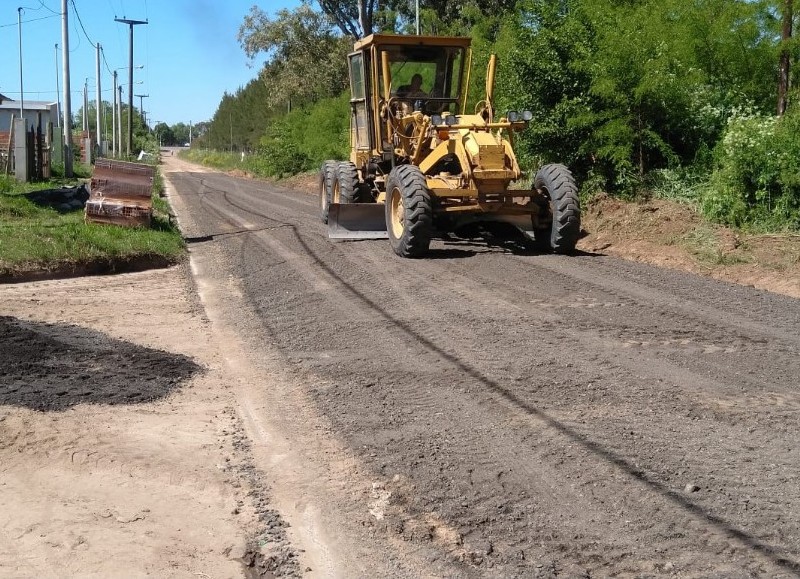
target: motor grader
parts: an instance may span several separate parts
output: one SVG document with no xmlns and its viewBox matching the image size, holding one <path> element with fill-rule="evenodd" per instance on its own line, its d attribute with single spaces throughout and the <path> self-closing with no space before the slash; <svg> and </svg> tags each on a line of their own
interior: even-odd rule
<svg viewBox="0 0 800 579">
<path fill-rule="evenodd" d="M 492 54 L 486 72 L 485 98 L 476 104 L 474 112 L 465 113 L 471 61 L 470 38 L 374 34 L 357 41 L 348 57 L 351 94 L 350 161 L 325 161 L 320 169 L 319 184 L 321 218 L 329 226 L 329 237 L 336 239 L 388 238 L 395 253 L 403 257 L 423 257 L 434 235 L 456 233 L 468 225 L 491 221 L 510 222 L 540 246 L 562 254 L 574 250 L 580 232 L 580 208 L 576 184 L 569 170 L 561 164 L 548 164 L 538 169 L 530 189 L 511 186 L 524 178 L 513 149 L 514 133 L 525 129 L 533 117 L 529 111 L 508 111 L 498 117 L 493 100 L 496 59 Z"/>
</svg>

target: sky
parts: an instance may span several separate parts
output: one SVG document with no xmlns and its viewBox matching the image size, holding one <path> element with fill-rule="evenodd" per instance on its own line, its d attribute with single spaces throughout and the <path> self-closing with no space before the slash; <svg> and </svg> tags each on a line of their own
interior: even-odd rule
<svg viewBox="0 0 800 579">
<path fill-rule="evenodd" d="M 255 78 L 263 63 L 263 56 L 250 61 L 237 41 L 238 29 L 254 3 L 270 15 L 282 8 L 292 8 L 300 5 L 300 0 L 273 0 L 258 2 L 251 0 L 92 0 L 68 0 L 71 98 L 73 116 L 82 105 L 84 83 L 88 80 L 90 101 L 96 100 L 96 42 L 101 44 L 106 61 L 101 58 L 100 84 L 103 100 L 112 101 L 112 71 L 118 69 L 118 78 L 123 87 L 123 102 L 128 103 L 129 26 L 114 19 L 148 20 L 148 24 L 134 26 L 134 95 L 150 95 L 142 99 L 135 97 L 133 103 L 138 110 L 142 103 L 149 126 L 161 121 L 170 125 L 211 120 L 224 92 L 232 93 Z M 57 82 L 63 99 L 61 0 L 0 0 L 0 93 L 13 100 L 20 99 L 20 29 L 18 8 L 22 7 L 21 18 L 22 86 L 24 100 L 56 102 Z M 59 47 L 56 60 L 56 43 Z"/>
</svg>

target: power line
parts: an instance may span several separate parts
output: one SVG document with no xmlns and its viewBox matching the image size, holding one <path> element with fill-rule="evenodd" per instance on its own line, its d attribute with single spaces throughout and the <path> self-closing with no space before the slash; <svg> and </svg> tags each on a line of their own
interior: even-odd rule
<svg viewBox="0 0 800 579">
<path fill-rule="evenodd" d="M 51 15 L 34 18 L 27 20 L 22 20 L 21 23 L 27 23 L 53 18 L 61 15 L 56 13 L 55 15 Z M 0 25 L 0 28 L 12 27 L 17 27 L 19 23 L 13 23 L 11 24 L 6 24 Z"/>
<path fill-rule="evenodd" d="M 76 16 L 82 30 L 87 39 L 90 43 L 93 48 L 96 48 L 96 45 L 91 39 L 87 33 L 81 18 L 76 6 L 74 0 L 70 0 L 71 3 Z"/>
<path fill-rule="evenodd" d="M 101 53 L 103 61 L 108 72 L 113 75 L 113 71 L 112 70 L 107 62 L 105 55 L 104 48 L 101 47 Z"/>
<path fill-rule="evenodd" d="M 39 2 L 41 6 L 41 8 L 44 8 L 53 14 L 57 16 L 61 16 L 61 12 L 57 12 L 53 10 L 44 4 L 43 0 L 39 0 Z"/>
</svg>

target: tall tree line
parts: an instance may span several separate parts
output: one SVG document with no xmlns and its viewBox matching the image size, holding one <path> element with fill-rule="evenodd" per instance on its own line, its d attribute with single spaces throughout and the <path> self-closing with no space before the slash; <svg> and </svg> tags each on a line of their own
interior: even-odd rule
<svg viewBox="0 0 800 579">
<path fill-rule="evenodd" d="M 420 0 L 422 33 L 469 35 L 474 39 L 473 79 L 480 79 L 490 51 L 500 57 L 497 93 L 498 107 L 531 109 L 536 117 L 518 143 L 520 156 L 529 165 L 556 159 L 568 163 L 581 178 L 607 190 L 631 191 L 640 185 L 651 170 L 668 167 L 711 166 L 715 150 L 732 116 L 761 113 L 791 111 L 796 87 L 798 46 L 794 35 L 796 15 L 790 0 Z M 234 94 L 224 94 L 207 135 L 208 145 L 223 149 L 255 148 L 274 120 L 294 108 L 338 95 L 347 90 L 346 55 L 355 39 L 372 32 L 412 33 L 415 25 L 414 3 L 407 0 L 318 0 L 269 16 L 255 6 L 244 16 L 238 39 L 250 60 L 263 59 L 258 77 Z M 478 87 L 471 94 L 475 100 L 482 90 Z"/>
</svg>

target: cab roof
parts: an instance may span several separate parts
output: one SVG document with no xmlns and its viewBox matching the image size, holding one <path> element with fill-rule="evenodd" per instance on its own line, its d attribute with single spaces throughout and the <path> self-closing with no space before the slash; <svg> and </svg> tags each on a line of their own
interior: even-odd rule
<svg viewBox="0 0 800 579">
<path fill-rule="evenodd" d="M 452 46 L 468 48 L 471 43 L 471 38 L 467 37 L 461 37 L 409 35 L 383 34 L 372 34 L 355 42 L 354 47 L 355 52 L 372 46 L 391 45 L 420 46 L 434 46 L 438 47 L 443 46 L 452 47 Z"/>
</svg>

